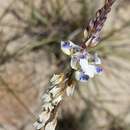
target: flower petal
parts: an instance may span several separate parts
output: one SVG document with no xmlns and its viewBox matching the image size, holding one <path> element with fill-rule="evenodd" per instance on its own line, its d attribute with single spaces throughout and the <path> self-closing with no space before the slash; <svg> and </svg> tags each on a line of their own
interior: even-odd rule
<svg viewBox="0 0 130 130">
<path fill-rule="evenodd" d="M 79 62 L 78 57 L 74 56 L 73 56 L 71 58 L 71 68 L 75 70 L 79 69 L 78 68 L 78 63 L 79 65 L 78 60 Z"/>
<path fill-rule="evenodd" d="M 79 62 L 80 65 L 83 70 L 85 70 L 82 68 L 86 68 L 88 65 L 88 60 L 86 59 L 81 58 Z"/>
<path fill-rule="evenodd" d="M 61 49 L 65 54 L 70 55 L 71 55 L 71 48 L 72 48 L 70 44 L 70 42 L 65 41 L 61 41 Z"/>
<path fill-rule="evenodd" d="M 87 60 L 85 59 L 80 59 L 80 65 L 83 72 L 87 75 L 92 78 L 93 76 L 94 78 L 95 70 L 95 66 L 93 65 L 89 65 Z"/>
<path fill-rule="evenodd" d="M 76 70 L 75 75 L 76 80 L 78 80 L 82 82 L 84 82 L 88 81 L 89 77 L 89 76 L 82 72 L 78 71 L 77 72 Z"/>
<path fill-rule="evenodd" d="M 65 54 L 70 55 L 71 55 L 79 51 L 80 51 L 81 47 L 77 45 L 70 41 L 61 41 L 61 49 Z"/>
<path fill-rule="evenodd" d="M 103 71 L 103 68 L 99 66 L 96 66 L 95 68 L 96 72 L 94 73 L 99 74 Z"/>
<path fill-rule="evenodd" d="M 85 71 L 85 74 L 89 75 L 89 77 L 93 78 L 95 74 L 95 65 L 88 65 Z"/>
<path fill-rule="evenodd" d="M 79 63 L 80 59 L 85 59 L 87 62 L 88 57 L 88 53 L 85 51 L 81 52 L 78 52 L 73 55 L 72 54 L 71 61 L 71 67 L 76 70 L 80 68 L 80 64 Z"/>
</svg>

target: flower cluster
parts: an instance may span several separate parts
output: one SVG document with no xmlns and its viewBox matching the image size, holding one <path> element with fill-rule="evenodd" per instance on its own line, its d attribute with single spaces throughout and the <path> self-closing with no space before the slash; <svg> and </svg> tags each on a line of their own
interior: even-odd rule
<svg viewBox="0 0 130 130">
<path fill-rule="evenodd" d="M 55 129 L 57 122 L 57 110 L 65 94 L 69 96 L 72 96 L 76 85 L 76 81 L 86 82 L 89 78 L 93 78 L 96 75 L 101 73 L 102 71 L 102 67 L 100 66 L 101 62 L 101 60 L 96 53 L 92 55 L 93 54 L 88 53 L 88 49 L 91 47 L 95 47 L 99 42 L 100 38 L 100 32 L 107 17 L 107 14 L 111 11 L 111 7 L 115 0 L 105 0 L 105 3 L 103 7 L 97 11 L 95 18 L 91 20 L 90 21 L 87 28 L 85 29 L 84 34 L 84 41 L 82 45 L 81 46 L 77 45 L 70 41 L 62 41 L 61 44 L 61 50 L 67 55 L 71 57 L 71 63 L 70 61 L 71 70 L 64 74 L 62 73 L 58 75 L 53 75 L 53 76 L 50 81 L 50 85 L 48 89 L 42 98 L 43 105 L 41 114 L 39 116 L 38 120 L 34 123 L 34 127 L 38 130 L 42 128 L 42 127 L 46 130 L 55 130 Z"/>
<path fill-rule="evenodd" d="M 98 54 L 90 55 L 87 51 L 87 50 L 82 48 L 82 47 L 79 46 L 74 44 L 73 42 L 69 41 L 62 41 L 61 44 L 61 48 L 64 53 L 70 56 L 71 56 L 71 64 L 70 62 L 71 68 L 75 70 L 75 76 L 76 80 L 82 81 L 82 82 L 86 81 L 90 78 L 92 78 L 95 76 L 93 75 L 100 74 L 102 72 L 102 68 L 99 65 L 101 64 L 101 60 L 100 59 L 97 55 Z"/>
</svg>

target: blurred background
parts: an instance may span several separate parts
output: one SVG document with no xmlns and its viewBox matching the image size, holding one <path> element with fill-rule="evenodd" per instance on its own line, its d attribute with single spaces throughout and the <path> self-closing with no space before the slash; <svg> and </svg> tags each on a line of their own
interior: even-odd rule
<svg viewBox="0 0 130 130">
<path fill-rule="evenodd" d="M 82 41 L 83 35 L 83 29 L 88 23 L 89 19 L 93 17 L 97 9 L 103 6 L 105 0 L 4 0 L 0 0 L 0 130 L 34 130 L 32 125 L 40 112 L 42 103 L 40 98 L 47 88 L 50 77 L 56 72 L 62 72 L 69 63 L 70 59 L 61 52 L 60 47 L 60 40 L 71 40 L 78 44 Z M 112 8 L 101 34 L 102 38 L 101 42 L 93 51 L 97 51 L 103 62 L 104 71 L 102 75 L 96 77 L 87 83 L 78 85 L 73 97 L 66 97 L 61 106 L 60 111 L 59 109 L 58 123 L 56 130 L 130 130 L 130 0 L 117 0 L 117 1 Z"/>
</svg>

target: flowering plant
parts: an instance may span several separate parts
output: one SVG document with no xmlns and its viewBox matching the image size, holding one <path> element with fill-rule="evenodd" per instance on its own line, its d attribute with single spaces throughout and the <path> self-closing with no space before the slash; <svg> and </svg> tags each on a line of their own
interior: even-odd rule
<svg viewBox="0 0 130 130">
<path fill-rule="evenodd" d="M 107 16 L 107 15 L 110 11 L 113 4 L 115 0 L 105 0 L 105 3 L 103 7 L 96 12 L 96 17 L 91 20 L 90 21 L 87 27 L 84 31 L 84 41 L 79 45 L 77 45 L 70 41 L 61 41 L 61 50 L 67 55 L 71 57 L 70 65 L 72 69 L 65 73 L 58 74 L 54 74 L 50 81 L 50 85 L 48 89 L 44 95 L 42 97 L 43 106 L 42 107 L 42 111 L 38 119 L 34 124 L 34 127 L 38 130 L 44 127 L 45 130 L 54 130 L 56 126 L 57 122 L 57 110 L 59 107 L 63 98 L 65 95 L 69 96 L 73 95 L 74 90 L 77 82 L 75 81 L 86 82 L 91 78 L 92 78 L 96 75 L 101 73 L 103 69 L 102 70 L 101 64 L 101 60 L 98 56 L 97 53 L 91 54 L 88 52 L 89 48 L 92 48 L 96 46 L 100 41 L 100 33 L 103 26 L 106 20 Z"/>
</svg>

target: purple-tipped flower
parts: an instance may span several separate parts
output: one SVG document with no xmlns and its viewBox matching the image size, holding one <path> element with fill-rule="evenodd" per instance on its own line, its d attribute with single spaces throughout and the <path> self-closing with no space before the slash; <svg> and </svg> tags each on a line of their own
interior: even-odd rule
<svg viewBox="0 0 130 130">
<path fill-rule="evenodd" d="M 73 53 L 77 52 L 81 50 L 81 47 L 77 45 L 70 41 L 61 41 L 61 49 L 65 54 L 70 55 L 75 54 Z"/>
<path fill-rule="evenodd" d="M 100 59 L 97 55 L 98 54 L 92 55 L 90 55 L 85 49 L 83 50 L 84 49 L 80 49 L 75 52 L 73 50 L 73 53 L 69 53 L 71 58 L 71 68 L 75 70 L 76 71 L 75 74 L 76 80 L 78 80 L 82 82 L 83 80 L 83 82 L 88 80 L 89 78 L 93 78 L 94 76 L 95 75 L 100 73 L 101 71 L 98 70 L 98 66 L 97 65 L 101 64 L 101 60 Z M 64 46 L 62 46 L 63 45 L 64 45 L 67 43 L 62 41 L 61 44 L 62 48 L 62 49 L 65 54 L 69 54 L 65 52 L 68 52 L 66 51 Z M 73 43 L 74 44 L 70 44 L 73 45 L 71 49 L 74 49 L 76 47 L 81 48 L 79 47 Z M 69 44 L 68 44 L 69 46 L 71 45 Z M 71 41 L 70 43 L 72 43 Z"/>
<path fill-rule="evenodd" d="M 83 82 L 85 82 L 89 80 L 89 76 L 85 74 L 85 73 L 81 71 L 82 72 L 79 71 L 77 71 L 76 70 L 75 75 L 76 80 Z"/>
</svg>

